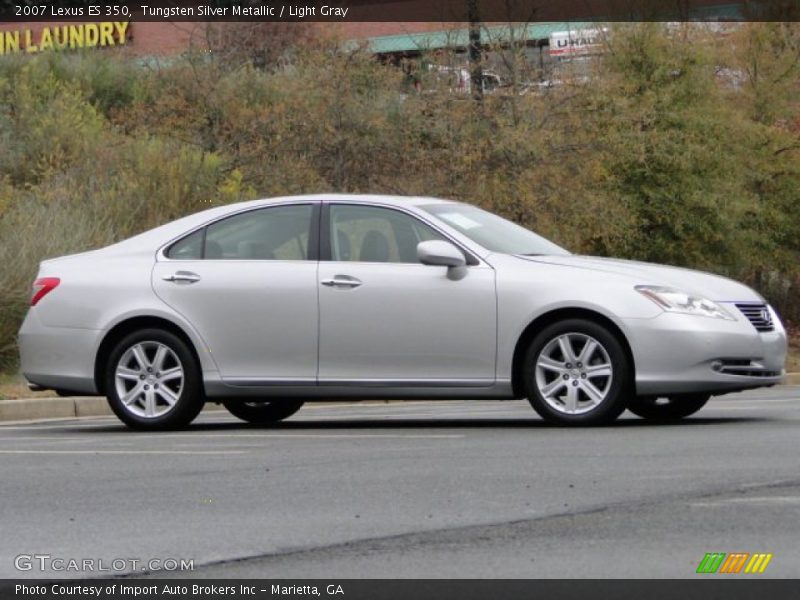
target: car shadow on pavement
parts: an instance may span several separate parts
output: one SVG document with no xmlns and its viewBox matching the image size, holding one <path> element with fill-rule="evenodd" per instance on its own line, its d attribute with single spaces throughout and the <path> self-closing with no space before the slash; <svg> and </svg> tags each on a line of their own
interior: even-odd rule
<svg viewBox="0 0 800 600">
<path fill-rule="evenodd" d="M 365 419 L 361 418 L 348 419 L 344 417 L 327 420 L 297 419 L 270 425 L 256 425 L 235 421 L 199 421 L 180 431 L 193 432 L 202 431 L 206 432 L 247 430 L 293 432 L 314 431 L 361 430 L 416 430 L 421 429 L 434 430 L 517 429 L 558 430 L 615 429 L 716 426 L 746 424 L 771 421 L 773 419 L 757 417 L 698 417 L 688 418 L 678 421 L 652 421 L 636 418 L 621 418 L 608 425 L 584 427 L 566 427 L 551 424 L 535 417 L 527 418 L 398 418 L 394 417 Z M 108 426 L 96 426 L 82 432 L 88 435 L 95 433 L 108 433 L 129 430 L 122 424 L 108 424 Z"/>
<path fill-rule="evenodd" d="M 509 418 L 412 418 L 393 418 L 382 420 L 378 418 L 372 419 L 298 420 L 285 422 L 267 427 L 247 424 L 233 424 L 234 428 L 244 426 L 248 428 L 293 430 L 304 429 L 403 429 L 407 428 L 476 429 L 489 428 L 512 429 L 555 429 L 564 430 L 587 429 L 607 429 L 663 426 L 676 427 L 680 426 L 717 425 L 739 423 L 749 423 L 767 420 L 759 418 L 746 417 L 728 418 L 695 418 L 678 421 L 650 421 L 636 418 L 620 419 L 608 425 L 574 427 L 555 425 L 534 417 L 517 419 Z M 197 423 L 195 427 L 217 426 L 230 424 L 215 424 Z"/>
</svg>

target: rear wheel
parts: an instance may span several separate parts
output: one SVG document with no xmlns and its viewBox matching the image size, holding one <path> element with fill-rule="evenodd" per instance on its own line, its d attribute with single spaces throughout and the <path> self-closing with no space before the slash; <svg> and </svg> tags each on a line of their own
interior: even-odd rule
<svg viewBox="0 0 800 600">
<path fill-rule="evenodd" d="M 529 400 L 537 413 L 549 422 L 564 425 L 595 425 L 613 421 L 625 408 L 626 394 L 629 388 L 630 370 L 628 358 L 619 340 L 604 327 L 592 321 L 581 319 L 568 319 L 547 326 L 534 338 L 525 357 L 524 380 Z"/>
<path fill-rule="evenodd" d="M 707 394 L 690 394 L 661 398 L 649 396 L 645 397 L 637 397 L 630 402 L 627 408 L 636 415 L 645 419 L 660 420 L 677 420 L 691 415 L 697 412 L 706 404 L 711 396 Z"/>
<path fill-rule="evenodd" d="M 289 417 L 296 413 L 305 404 L 301 401 L 291 400 L 250 402 L 229 400 L 222 402 L 225 408 L 233 415 L 242 420 L 252 424 L 263 425 L 273 424 Z"/>
<path fill-rule="evenodd" d="M 114 413 L 125 423 L 133 428 L 145 430 L 158 430 L 178 428 L 189 424 L 201 410 L 204 402 L 199 369 L 194 356 L 185 342 L 170 332 L 158 329 L 144 329 L 130 334 L 118 342 L 110 354 L 106 370 L 105 387 L 109 404 Z"/>
</svg>

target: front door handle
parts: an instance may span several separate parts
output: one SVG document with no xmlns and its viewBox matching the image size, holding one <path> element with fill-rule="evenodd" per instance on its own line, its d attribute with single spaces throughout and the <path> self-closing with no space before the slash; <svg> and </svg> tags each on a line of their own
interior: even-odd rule
<svg viewBox="0 0 800 600">
<path fill-rule="evenodd" d="M 358 278 L 342 275 L 337 275 L 332 278 L 325 279 L 321 281 L 321 284 L 330 287 L 355 288 L 363 284 Z"/>
<path fill-rule="evenodd" d="M 165 281 L 179 283 L 193 283 L 197 282 L 201 280 L 200 276 L 194 273 L 186 271 L 178 271 L 173 274 L 165 276 L 162 279 Z"/>
</svg>

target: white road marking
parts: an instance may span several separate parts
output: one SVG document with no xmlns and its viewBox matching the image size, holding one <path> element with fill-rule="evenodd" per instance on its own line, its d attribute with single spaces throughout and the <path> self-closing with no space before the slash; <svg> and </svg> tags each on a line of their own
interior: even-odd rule
<svg viewBox="0 0 800 600">
<path fill-rule="evenodd" d="M 0 454 L 36 454 L 34 455 L 47 454 L 82 455 L 173 455 L 209 455 L 232 454 L 245 454 L 247 451 L 233 450 L 203 451 L 175 450 L 68 450 L 31 450 L 0 450 Z"/>
<path fill-rule="evenodd" d="M 231 443 L 227 443 L 214 446 L 214 448 L 243 450 L 258 449 L 265 449 L 265 445 L 252 443 L 248 444 L 244 443 L 237 443 L 234 441 Z M 211 447 L 206 443 L 202 443 L 198 442 L 196 443 L 177 443 L 171 444 L 171 448 L 179 449 L 201 448 L 207 450 Z"/>
<path fill-rule="evenodd" d="M 754 488 L 773 487 L 780 486 L 795 485 L 795 479 L 774 479 L 776 480 L 771 480 L 759 482 L 754 482 L 742 484 L 741 487 L 749 489 Z"/>
<path fill-rule="evenodd" d="M 89 436 L 81 436 L 77 437 L 73 436 L 61 438 L 56 438 L 48 436 L 0 436 L 0 442 L 4 442 L 8 441 L 12 442 L 27 441 L 63 442 L 86 441 L 96 439 Z"/>
<path fill-rule="evenodd" d="M 701 417 L 704 413 L 704 411 L 715 411 L 750 410 L 755 411 L 764 410 L 768 410 L 772 411 L 777 410 L 786 410 L 787 406 L 763 405 L 760 406 L 756 405 L 740 405 L 736 406 L 733 405 L 729 406 L 710 406 L 697 414 Z"/>
<path fill-rule="evenodd" d="M 55 429 L 86 430 L 102 429 L 111 426 L 124 427 L 114 416 L 95 416 L 89 417 L 46 419 L 29 422 L 23 421 L 13 421 L 6 424 L 0 424 L 0 431 L 22 430 L 27 431 L 40 430 L 47 431 Z M 308 415 L 309 409 L 314 411 L 326 409 L 344 414 L 338 415 L 330 415 L 336 417 L 347 417 L 352 415 L 349 409 L 363 411 L 365 406 L 374 407 L 375 412 L 362 413 L 366 416 L 379 417 L 387 416 L 387 412 L 379 410 L 387 409 L 400 416 L 408 416 L 414 413 L 408 412 L 411 406 L 376 404 L 366 404 L 362 406 L 346 405 L 333 406 L 326 404 L 321 404 L 317 406 L 304 407 L 301 416 L 305 415 L 315 419 L 320 417 Z M 225 412 L 221 411 L 217 413 L 203 413 L 195 423 L 243 423 L 239 420 Z M 444 401 L 422 402 L 411 401 L 409 404 L 417 407 L 421 405 L 446 405 L 452 409 L 456 403 Z M 457 404 L 464 406 L 473 404 L 469 401 Z M 420 416 L 429 416 L 427 412 Z M 486 410 L 495 410 L 487 407 Z"/>
<path fill-rule="evenodd" d="M 344 434 L 323 434 L 311 433 L 307 434 L 299 433 L 246 433 L 242 432 L 230 433 L 213 433 L 176 433 L 154 434 L 138 434 L 136 438 L 148 437 L 165 438 L 170 437 L 182 439 L 191 438 L 279 438 L 296 438 L 307 439 L 311 438 L 332 439 L 372 439 L 376 438 L 397 439 L 454 439 L 466 437 L 462 434 Z"/>
<path fill-rule="evenodd" d="M 698 507 L 715 507 L 733 504 L 765 504 L 769 505 L 776 504 L 782 505 L 791 504 L 800 504 L 800 496 L 769 496 L 765 497 L 730 498 L 717 500 L 691 502 L 689 506 Z"/>
<path fill-rule="evenodd" d="M 720 404 L 738 404 L 751 403 L 754 405 L 776 403 L 792 403 L 800 405 L 800 397 L 789 397 L 767 398 L 758 399 L 756 398 L 739 399 L 735 398 L 723 398 L 712 398 L 707 406 L 712 406 Z"/>
</svg>

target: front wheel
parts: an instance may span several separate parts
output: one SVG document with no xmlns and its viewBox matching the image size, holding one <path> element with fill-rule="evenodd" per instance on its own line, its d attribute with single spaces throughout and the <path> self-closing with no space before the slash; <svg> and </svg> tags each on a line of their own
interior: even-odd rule
<svg viewBox="0 0 800 600">
<path fill-rule="evenodd" d="M 223 406 L 233 415 L 242 420 L 252 424 L 261 425 L 267 425 L 276 423 L 293 415 L 303 406 L 304 402 L 293 400 L 269 401 L 248 402 L 244 401 L 227 400 L 222 402 Z"/>
<path fill-rule="evenodd" d="M 548 325 L 534 338 L 526 354 L 523 375 L 529 400 L 538 414 L 547 421 L 562 425 L 595 425 L 611 422 L 625 410 L 626 395 L 630 387 L 630 366 L 628 357 L 620 341 L 606 328 L 592 321 L 581 319 L 568 319 Z"/>
<path fill-rule="evenodd" d="M 711 396 L 707 394 L 689 394 L 685 395 L 675 396 L 667 398 L 659 398 L 650 396 L 644 397 L 637 397 L 630 402 L 627 408 L 636 415 L 645 419 L 658 420 L 677 420 L 691 415 L 697 412 L 706 404 Z"/>
</svg>

